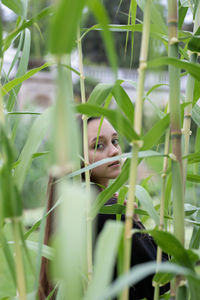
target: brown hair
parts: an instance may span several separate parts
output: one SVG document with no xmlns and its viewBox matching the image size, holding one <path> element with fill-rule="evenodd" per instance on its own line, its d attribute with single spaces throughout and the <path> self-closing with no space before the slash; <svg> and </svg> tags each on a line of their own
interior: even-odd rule
<svg viewBox="0 0 200 300">
<path fill-rule="evenodd" d="M 49 294 L 53 291 L 54 287 L 49 277 L 49 264 L 48 260 L 44 257 L 42 257 L 39 282 L 38 295 L 38 299 L 41 300 L 45 300 Z M 49 178 L 48 186 L 47 191 L 47 212 L 52 208 L 55 203 L 55 199 L 56 181 L 58 179 L 50 175 Z M 54 225 L 55 214 L 54 209 L 53 211 L 49 213 L 46 219 L 45 231 L 44 238 L 44 245 L 48 245 L 51 237 L 54 231 Z M 81 130 L 81 137 L 83 141 L 83 122 L 81 114 L 77 117 L 77 121 Z M 88 123 L 93 120 L 98 119 L 101 117 L 92 117 L 88 118 L 87 123 Z M 53 300 L 56 298 L 56 292 L 54 292 L 50 299 Z M 81 142 L 82 147 L 81 148 L 81 154 L 83 157 L 83 142 Z M 82 173 L 82 180 L 84 180 L 84 173 Z M 83 167 L 82 163 L 80 167 Z"/>
</svg>

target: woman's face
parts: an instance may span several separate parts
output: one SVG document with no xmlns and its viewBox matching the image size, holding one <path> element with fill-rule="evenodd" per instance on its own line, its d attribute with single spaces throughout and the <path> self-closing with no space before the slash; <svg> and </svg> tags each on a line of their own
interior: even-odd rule
<svg viewBox="0 0 200 300">
<path fill-rule="evenodd" d="M 119 145 L 118 137 L 117 133 L 110 123 L 105 119 L 103 121 L 100 133 L 96 150 L 95 149 L 96 142 L 98 130 L 100 123 L 100 119 L 89 120 L 88 127 L 88 139 L 89 157 L 89 161 L 91 164 L 100 160 L 107 158 L 116 156 L 121 154 L 121 149 Z M 93 169 L 92 168 L 91 177 L 92 181 L 102 185 L 106 187 L 110 179 L 114 179 L 120 174 L 121 170 L 121 163 L 118 159 L 116 161 L 104 164 Z"/>
</svg>

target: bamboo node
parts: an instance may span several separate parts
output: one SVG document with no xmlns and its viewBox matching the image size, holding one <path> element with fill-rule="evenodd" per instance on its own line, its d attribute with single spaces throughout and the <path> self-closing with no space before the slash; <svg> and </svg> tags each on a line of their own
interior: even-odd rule
<svg viewBox="0 0 200 300">
<path fill-rule="evenodd" d="M 85 80 L 85 76 L 82 74 L 80 74 L 80 78 L 81 80 Z"/>
<path fill-rule="evenodd" d="M 170 153 L 169 156 L 171 159 L 171 160 L 176 161 L 177 161 L 177 159 L 174 153 Z"/>
<path fill-rule="evenodd" d="M 160 176 L 163 178 L 165 178 L 167 176 L 166 173 L 164 173 Z"/>
<path fill-rule="evenodd" d="M 127 212 L 126 214 L 126 218 L 128 218 L 132 219 L 133 217 L 133 213 L 131 212 Z"/>
<path fill-rule="evenodd" d="M 176 37 L 172 37 L 169 42 L 169 45 L 172 45 L 178 43 L 179 41 Z"/>
<path fill-rule="evenodd" d="M 82 120 L 87 120 L 87 116 L 86 115 L 82 115 Z"/>
<path fill-rule="evenodd" d="M 143 140 L 134 140 L 133 143 L 135 145 L 139 148 L 141 148 L 143 146 L 144 142 Z"/>
<path fill-rule="evenodd" d="M 139 70 L 140 71 L 147 69 L 147 62 L 146 61 L 142 61 L 141 59 L 140 63 Z"/>
</svg>

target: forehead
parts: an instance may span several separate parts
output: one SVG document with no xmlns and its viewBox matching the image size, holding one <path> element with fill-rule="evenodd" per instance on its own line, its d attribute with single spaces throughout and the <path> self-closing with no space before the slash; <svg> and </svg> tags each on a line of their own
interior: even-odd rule
<svg viewBox="0 0 200 300">
<path fill-rule="evenodd" d="M 88 124 L 88 139 L 89 141 L 97 137 L 97 135 L 100 123 L 100 119 L 93 119 L 95 120 L 91 120 Z M 101 136 L 108 137 L 106 138 L 112 137 L 113 134 L 117 134 L 116 130 L 115 130 L 109 122 L 105 119 L 104 119 L 101 127 L 100 134 Z"/>
</svg>

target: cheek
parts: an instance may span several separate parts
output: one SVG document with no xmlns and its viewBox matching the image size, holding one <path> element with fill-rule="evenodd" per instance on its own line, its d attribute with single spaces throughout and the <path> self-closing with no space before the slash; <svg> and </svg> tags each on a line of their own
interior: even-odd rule
<svg viewBox="0 0 200 300">
<path fill-rule="evenodd" d="M 102 154 L 97 151 L 95 154 L 94 151 L 89 151 L 88 155 L 89 153 L 89 163 L 97 162 L 98 161 L 104 158 Z"/>
</svg>

